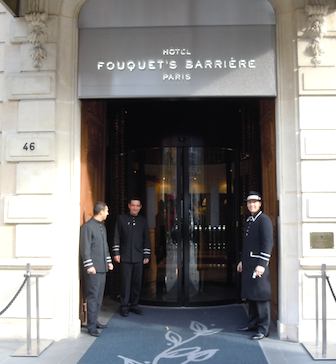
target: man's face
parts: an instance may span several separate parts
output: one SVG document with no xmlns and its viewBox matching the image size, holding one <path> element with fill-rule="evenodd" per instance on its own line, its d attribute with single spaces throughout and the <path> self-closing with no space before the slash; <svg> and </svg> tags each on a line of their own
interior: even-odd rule
<svg viewBox="0 0 336 364">
<path fill-rule="evenodd" d="M 100 214 L 101 214 L 102 221 L 105 221 L 108 215 L 109 215 L 108 206 L 104 206 L 106 207 L 102 210 L 101 210 Z"/>
<path fill-rule="evenodd" d="M 131 200 L 129 204 L 128 205 L 129 210 L 131 215 L 136 216 L 138 215 L 140 211 L 142 206 L 139 200 Z"/>
<path fill-rule="evenodd" d="M 247 207 L 249 211 L 253 216 L 255 214 L 260 210 L 261 206 L 261 201 L 257 200 L 251 200 L 247 201 Z"/>
</svg>

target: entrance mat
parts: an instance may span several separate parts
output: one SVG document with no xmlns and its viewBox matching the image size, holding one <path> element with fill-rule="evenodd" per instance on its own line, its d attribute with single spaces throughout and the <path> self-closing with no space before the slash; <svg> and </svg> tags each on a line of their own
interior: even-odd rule
<svg viewBox="0 0 336 364">
<path fill-rule="evenodd" d="M 165 308 L 143 307 L 144 315 L 136 315 L 131 313 L 127 318 L 114 314 L 107 327 L 94 342 L 78 363 L 83 364 L 101 364 L 105 363 L 120 364 L 184 364 L 201 362 L 215 364 L 267 364 L 267 361 L 258 343 L 249 339 L 250 335 L 237 333 L 237 328 L 245 326 L 247 321 L 247 315 L 242 305 L 232 305 L 228 306 L 199 308 Z"/>
</svg>

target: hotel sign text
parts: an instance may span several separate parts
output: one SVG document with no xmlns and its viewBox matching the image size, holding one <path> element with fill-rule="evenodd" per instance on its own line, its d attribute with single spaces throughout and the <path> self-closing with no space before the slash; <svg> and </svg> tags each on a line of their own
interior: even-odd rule
<svg viewBox="0 0 336 364">
<path fill-rule="evenodd" d="M 212 27 L 147 28 L 99 29 L 80 29 L 79 79 L 79 97 L 84 98 L 134 97 L 193 96 L 276 96 L 275 78 L 274 26 L 219 26 Z"/>
<path fill-rule="evenodd" d="M 167 81 L 189 81 L 192 77 L 191 70 L 197 70 L 228 69 L 256 69 L 256 62 L 253 58 L 248 60 L 244 59 L 237 60 L 232 57 L 229 59 L 216 59 L 194 60 L 191 58 L 186 58 L 184 61 L 180 62 L 174 59 L 164 59 L 164 58 L 153 60 L 154 59 L 142 60 L 120 60 L 98 61 L 97 64 L 97 70 L 120 71 L 127 71 L 131 72 L 135 70 L 140 71 L 162 71 L 162 80 Z M 193 54 L 187 49 L 171 48 L 171 49 L 162 49 L 162 55 L 180 55 L 189 57 Z"/>
</svg>

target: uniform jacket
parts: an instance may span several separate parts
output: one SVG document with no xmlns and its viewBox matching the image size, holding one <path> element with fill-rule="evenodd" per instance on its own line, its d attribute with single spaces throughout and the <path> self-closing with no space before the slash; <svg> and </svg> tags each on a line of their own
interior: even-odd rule
<svg viewBox="0 0 336 364">
<path fill-rule="evenodd" d="M 148 230 L 148 226 L 145 218 L 141 215 L 135 216 L 128 214 L 118 216 L 115 227 L 114 241 L 112 249 L 113 256 L 120 255 L 121 259 L 121 262 L 133 263 L 142 262 L 144 258 L 150 258 L 151 251 Z"/>
<path fill-rule="evenodd" d="M 273 229 L 271 219 L 261 211 L 255 216 L 250 216 L 245 223 L 244 232 L 244 236 L 242 258 L 242 298 L 244 298 L 256 301 L 266 301 L 271 299 L 271 287 L 269 279 L 269 262 L 273 245 Z M 265 271 L 262 277 L 253 278 L 252 275 L 257 265 L 265 267 Z"/>
<path fill-rule="evenodd" d="M 112 261 L 107 242 L 106 228 L 103 222 L 100 222 L 93 218 L 91 218 L 88 222 L 82 225 L 80 233 L 80 253 L 82 261 L 83 266 L 85 270 L 93 266 L 96 270 L 96 272 L 108 272 L 108 263 L 112 263 Z"/>
</svg>

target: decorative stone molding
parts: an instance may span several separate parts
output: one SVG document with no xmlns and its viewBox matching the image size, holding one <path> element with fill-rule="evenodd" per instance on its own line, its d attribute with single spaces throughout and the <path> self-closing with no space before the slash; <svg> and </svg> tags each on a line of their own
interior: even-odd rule
<svg viewBox="0 0 336 364">
<path fill-rule="evenodd" d="M 40 69 L 42 65 L 43 60 L 47 59 L 47 52 L 43 45 L 47 40 L 47 22 L 48 18 L 47 7 L 47 0 L 28 0 L 27 4 L 27 8 L 25 16 L 25 19 L 29 25 L 30 31 L 28 38 L 29 43 L 31 43 L 33 47 L 32 50 L 31 55 L 33 62 L 35 68 Z"/>
<path fill-rule="evenodd" d="M 321 63 L 321 59 L 323 52 L 322 42 L 323 38 L 327 31 L 325 24 L 325 18 L 328 13 L 329 9 L 329 4 L 328 0 L 311 0 L 305 7 L 305 11 L 307 15 L 308 19 L 308 25 L 306 29 L 306 35 L 309 39 L 310 43 L 307 49 L 312 57 L 311 62 L 316 66 Z"/>
</svg>

